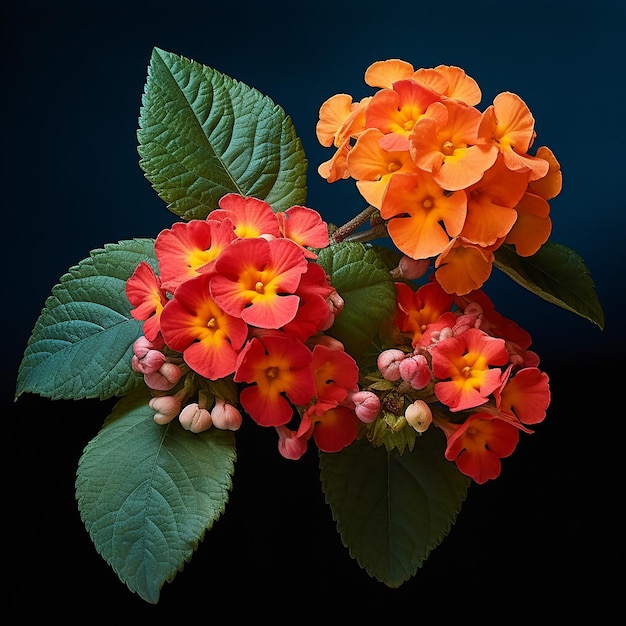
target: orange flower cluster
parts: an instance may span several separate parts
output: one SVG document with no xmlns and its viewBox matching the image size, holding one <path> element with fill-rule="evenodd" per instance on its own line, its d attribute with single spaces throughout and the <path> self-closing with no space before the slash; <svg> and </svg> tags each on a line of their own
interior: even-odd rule
<svg viewBox="0 0 626 626">
<path fill-rule="evenodd" d="M 520 256 L 531 256 L 548 240 L 552 227 L 548 200 L 560 193 L 562 181 L 560 166 L 551 150 L 542 145 L 533 156 L 529 152 L 536 136 L 534 119 L 528 107 L 520 97 L 510 92 L 500 93 L 482 113 L 476 107 L 482 96 L 478 84 L 459 67 L 443 65 L 415 70 L 410 63 L 396 59 L 374 62 L 365 73 L 365 83 L 379 91 L 356 102 L 347 94 L 337 94 L 322 104 L 316 129 L 317 138 L 323 146 L 336 148 L 332 158 L 319 166 L 318 173 L 329 182 L 352 177 L 365 200 L 379 211 L 393 242 L 402 253 L 415 260 L 433 259 L 436 279 L 447 293 L 466 294 L 481 287 L 490 275 L 496 249 L 504 243 L 512 244 Z"/>
</svg>

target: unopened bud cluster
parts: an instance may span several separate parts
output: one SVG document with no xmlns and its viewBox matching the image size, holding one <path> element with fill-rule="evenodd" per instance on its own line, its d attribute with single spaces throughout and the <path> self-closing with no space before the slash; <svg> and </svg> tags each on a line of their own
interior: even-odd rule
<svg viewBox="0 0 626 626">
<path fill-rule="evenodd" d="M 165 425 L 177 418 L 183 428 L 194 433 L 203 432 L 214 426 L 218 429 L 236 431 L 241 427 L 242 416 L 239 410 L 231 403 L 211 392 L 207 386 L 207 381 L 203 381 L 203 386 L 198 382 L 199 378 L 184 364 L 179 355 L 167 356 L 164 342 L 152 342 L 142 336 L 133 343 L 132 366 L 134 370 L 143 374 L 145 382 L 153 395 L 148 405 L 154 412 L 154 420 L 157 424 Z"/>
</svg>

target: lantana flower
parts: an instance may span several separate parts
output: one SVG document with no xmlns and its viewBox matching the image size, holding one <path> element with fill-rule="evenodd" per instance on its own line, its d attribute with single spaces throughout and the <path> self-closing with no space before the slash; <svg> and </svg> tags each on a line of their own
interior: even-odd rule
<svg viewBox="0 0 626 626">
<path fill-rule="evenodd" d="M 177 287 L 183 282 L 211 270 L 218 255 L 236 237 L 231 223 L 214 220 L 201 220 L 197 219 L 186 222 L 176 222 L 171 228 L 161 231 L 154 242 L 155 253 L 159 262 L 159 270 L 164 289 L 174 294 Z"/>
<path fill-rule="evenodd" d="M 447 445 L 444 455 L 447 460 L 454 461 L 461 472 L 469 476 L 478 484 L 483 484 L 491 479 L 497 478 L 501 472 L 501 459 L 510 456 L 514 451 L 519 441 L 519 429 L 509 422 L 491 414 L 478 412 L 473 414 L 460 424 L 455 424 L 445 420 L 434 419 L 435 424 L 444 430 L 447 437 Z"/>
<path fill-rule="evenodd" d="M 433 374 L 441 381 L 435 384 L 434 391 L 438 399 L 449 407 L 452 412 L 476 407 L 486 402 L 488 398 L 501 384 L 503 373 L 500 367 L 508 363 L 508 353 L 503 340 L 490 336 L 478 329 L 471 329 L 456 337 L 451 337 L 434 345 L 431 349 Z"/>
<path fill-rule="evenodd" d="M 264 426 L 280 426 L 288 423 L 294 415 L 294 408 L 292 404 L 307 405 L 311 400 L 315 392 L 315 379 L 311 368 L 312 354 L 308 347 L 300 341 L 284 334 L 269 333 L 258 337 L 252 337 L 241 351 L 237 360 L 234 381 L 250 384 L 241 390 L 240 397 L 241 405 L 257 424 Z"/>
<path fill-rule="evenodd" d="M 467 197 L 463 190 L 448 193 L 434 181 L 430 173 L 420 171 L 413 173 L 400 173 L 391 177 L 380 208 L 381 217 L 389 222 L 387 226 L 390 237 L 399 250 L 414 259 L 421 259 L 436 256 L 444 250 L 450 241 L 461 233 L 467 215 Z"/>
<path fill-rule="evenodd" d="M 482 116 L 478 110 L 454 100 L 433 103 L 429 108 L 426 115 L 417 121 L 409 137 L 409 151 L 411 158 L 419 168 L 432 174 L 434 180 L 445 190 L 452 191 L 464 189 L 479 181 L 483 175 L 493 164 L 498 154 L 497 149 L 488 143 L 479 141 L 477 135 Z"/>
<path fill-rule="evenodd" d="M 182 353 L 184 359 L 190 368 L 205 378 L 216 380 L 233 373 L 239 351 L 248 336 L 248 325 L 239 317 L 228 314 L 212 298 L 209 288 L 211 275 L 201 275 L 183 283 L 177 288 L 175 297 L 167 303 L 161 316 L 161 329 L 164 340 L 171 349 Z"/>
<path fill-rule="evenodd" d="M 288 239 L 280 238 L 269 240 L 262 238 L 247 238 L 234 241 L 218 257 L 215 264 L 216 275 L 211 279 L 210 292 L 216 303 L 225 311 L 231 315 L 242 318 L 247 323 L 260 328 L 276 329 L 293 320 L 298 310 L 299 298 L 295 294 L 302 275 L 307 270 L 307 260 L 298 245 Z"/>
<path fill-rule="evenodd" d="M 280 232 L 282 236 L 291 240 L 300 246 L 305 257 L 314 260 L 318 256 L 308 248 L 325 248 L 329 243 L 328 228 L 318 212 L 307 207 L 295 205 L 284 211 L 276 213 Z"/>
</svg>

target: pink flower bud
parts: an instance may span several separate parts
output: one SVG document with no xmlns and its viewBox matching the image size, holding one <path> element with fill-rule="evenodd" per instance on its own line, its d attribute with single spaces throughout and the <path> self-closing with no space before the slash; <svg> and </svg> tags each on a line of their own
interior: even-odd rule
<svg viewBox="0 0 626 626">
<path fill-rule="evenodd" d="M 146 374 L 144 374 L 144 379 L 148 387 L 155 390 L 163 391 L 167 391 L 173 388 L 179 380 L 182 374 L 180 368 L 176 365 L 170 362 L 165 362 L 158 371 Z"/>
<path fill-rule="evenodd" d="M 412 376 L 408 380 L 413 388 L 417 390 L 422 390 L 431 380 L 432 376 L 428 361 L 423 354 L 416 354 L 404 360 L 412 362 Z"/>
<path fill-rule="evenodd" d="M 399 365 L 405 357 L 405 353 L 398 349 L 387 349 L 380 353 L 377 360 L 377 366 L 380 372 L 385 379 L 391 381 L 399 380 L 401 377 L 399 369 Z"/>
<path fill-rule="evenodd" d="M 308 444 L 306 440 L 298 438 L 296 431 L 293 431 L 284 426 L 276 426 L 275 429 L 279 437 L 278 446 L 278 450 L 283 457 L 290 460 L 296 460 L 300 459 L 307 449 Z"/>
<path fill-rule="evenodd" d="M 327 297 L 326 302 L 328 303 L 329 309 L 328 315 L 324 321 L 320 323 L 319 330 L 326 330 L 332 326 L 337 316 L 341 311 L 345 304 L 343 299 L 336 290 Z"/>
<path fill-rule="evenodd" d="M 194 402 L 186 405 L 179 414 L 179 421 L 184 428 L 194 433 L 199 433 L 208 430 L 212 424 L 212 416 L 206 408 L 200 408 L 198 404 Z"/>
<path fill-rule="evenodd" d="M 398 364 L 398 369 L 400 376 L 403 381 L 410 382 L 417 372 L 418 368 L 418 364 L 413 357 L 407 356 Z"/>
<path fill-rule="evenodd" d="M 473 316 L 477 318 L 483 318 L 483 310 L 480 304 L 476 302 L 471 302 L 466 306 L 464 310 L 464 314 Z"/>
<path fill-rule="evenodd" d="M 365 423 L 369 423 L 376 419 L 380 409 L 380 399 L 375 393 L 368 391 L 359 391 L 350 395 L 350 399 L 354 406 L 354 410 L 359 420 Z"/>
<path fill-rule="evenodd" d="M 146 353 L 152 350 L 162 351 L 165 345 L 163 340 L 159 337 L 153 341 L 148 340 L 145 336 L 141 336 L 134 342 L 133 347 L 133 353 L 140 359 L 144 357 Z"/>
<path fill-rule="evenodd" d="M 405 418 L 408 424 L 415 429 L 418 433 L 422 433 L 426 431 L 432 422 L 432 412 L 427 403 L 422 400 L 417 400 L 407 407 L 405 411 Z"/>
<path fill-rule="evenodd" d="M 159 396 L 151 398 L 149 402 L 149 407 L 155 411 L 154 420 L 157 423 L 162 425 L 167 424 L 173 420 L 178 414 L 181 408 L 181 400 L 175 395 L 173 396 Z"/>
<path fill-rule="evenodd" d="M 336 290 L 328 296 L 327 301 L 335 317 L 343 310 L 345 304 L 344 299 L 340 296 Z"/>
<path fill-rule="evenodd" d="M 136 355 L 133 356 L 131 365 L 134 370 L 143 374 L 150 374 L 158 371 L 166 361 L 166 357 L 162 352 L 155 350 L 148 350 L 141 358 Z"/>
<path fill-rule="evenodd" d="M 235 431 L 239 429 L 242 423 L 242 416 L 239 410 L 231 404 L 227 403 L 218 397 L 211 412 L 213 424 L 217 429 Z"/>
<path fill-rule="evenodd" d="M 427 272 L 430 264 L 430 259 L 420 259 L 416 260 L 404 255 L 401 259 L 397 267 L 391 272 L 392 278 L 397 279 L 402 278 L 407 280 L 411 280 L 419 278 Z"/>
<path fill-rule="evenodd" d="M 465 313 L 457 318 L 455 325 L 452 328 L 452 336 L 457 336 L 470 329 L 475 328 L 479 328 L 480 322 L 476 315 L 469 314 Z"/>
</svg>

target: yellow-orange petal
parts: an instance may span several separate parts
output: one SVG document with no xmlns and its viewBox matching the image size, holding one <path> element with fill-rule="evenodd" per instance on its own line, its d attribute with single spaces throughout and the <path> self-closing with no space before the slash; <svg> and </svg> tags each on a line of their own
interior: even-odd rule
<svg viewBox="0 0 626 626">
<path fill-rule="evenodd" d="M 367 68 L 364 78 L 366 84 L 372 87 L 385 88 L 391 88 L 395 81 L 409 78 L 413 75 L 414 67 L 408 62 L 398 59 L 390 59 L 382 61 L 376 61 Z"/>
<path fill-rule="evenodd" d="M 319 113 L 319 120 L 316 126 L 316 135 L 320 144 L 326 147 L 330 147 L 334 143 L 336 134 L 341 127 L 352 112 L 352 96 L 342 93 L 335 95 L 328 99 L 321 105 Z"/>
<path fill-rule="evenodd" d="M 379 142 L 384 136 L 380 129 L 372 128 L 366 130 L 362 133 L 349 153 L 347 159 L 347 165 L 350 175 L 357 180 L 356 186 L 366 201 L 373 206 L 380 208 L 383 196 L 391 177 L 400 172 L 416 172 L 417 168 L 406 151 L 391 151 L 383 150 Z"/>
<path fill-rule="evenodd" d="M 468 198 L 468 210 L 461 236 L 474 244 L 485 247 L 495 244 L 497 240 L 506 237 L 511 230 L 517 219 L 517 213 L 515 209 L 501 206 L 493 202 L 492 198 L 486 194 L 473 195 Z"/>
<path fill-rule="evenodd" d="M 518 218 L 504 242 L 514 245 L 518 254 L 524 257 L 533 255 L 548 239 L 551 232 L 552 224 L 549 214 L 549 204 L 543 197 L 527 192 L 516 207 Z"/>
<path fill-rule="evenodd" d="M 340 179 L 345 179 L 349 178 L 346 157 L 351 148 L 349 143 L 347 142 L 337 149 L 332 157 L 328 161 L 324 162 L 318 166 L 318 172 L 321 177 L 326 179 L 329 184 Z"/>
<path fill-rule="evenodd" d="M 497 156 L 497 150 L 493 147 L 476 145 L 465 148 L 458 148 L 454 150 L 453 154 L 444 156 L 443 161 L 438 171 L 433 173 L 433 177 L 438 184 L 445 189 L 452 191 L 465 189 L 481 179 L 485 171 L 492 166 Z"/>
<path fill-rule="evenodd" d="M 435 262 L 435 277 L 437 281 L 446 292 L 452 294 L 463 295 L 480 288 L 487 280 L 491 274 L 494 258 L 493 252 L 488 249 L 472 245 L 460 238 L 458 238 L 450 242 L 449 246 L 439 255 Z"/>
<path fill-rule="evenodd" d="M 440 65 L 434 68 L 424 69 L 420 69 L 416 71 L 413 77 L 417 81 L 430 87 L 440 93 L 450 98 L 459 100 L 471 106 L 477 105 L 480 101 L 482 97 L 481 91 L 476 81 L 467 75 L 465 71 L 459 67 L 443 65 Z"/>
<path fill-rule="evenodd" d="M 548 162 L 548 171 L 545 176 L 529 183 L 529 190 L 547 200 L 554 198 L 559 194 L 562 188 L 562 174 L 560 164 L 551 150 L 548 147 L 542 146 L 537 149 L 536 157 L 543 159 Z"/>
<path fill-rule="evenodd" d="M 495 97 L 492 105 L 485 110 L 481 126 L 488 123 L 491 128 L 491 135 L 500 145 L 510 147 L 520 154 L 526 153 L 534 137 L 534 118 L 525 102 L 516 94 L 509 92 L 502 92 Z"/>
</svg>

